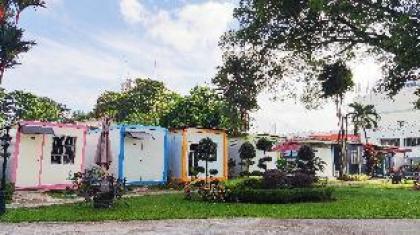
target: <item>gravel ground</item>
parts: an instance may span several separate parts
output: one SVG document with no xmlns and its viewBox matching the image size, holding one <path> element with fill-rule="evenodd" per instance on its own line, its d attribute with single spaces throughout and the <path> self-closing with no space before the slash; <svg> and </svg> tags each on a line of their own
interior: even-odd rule
<svg viewBox="0 0 420 235">
<path fill-rule="evenodd" d="M 80 223 L 39 223 L 7 224 L 0 224 L 0 235 L 19 234 L 19 235 L 34 234 L 109 234 L 115 235 L 124 234 L 221 234 L 338 234 L 342 235 L 349 234 L 378 234 L 382 235 L 389 234 L 408 235 L 420 234 L 420 220 L 283 220 L 261 219 L 210 219 L 208 220 L 173 220 L 151 221 L 116 222 Z"/>
</svg>

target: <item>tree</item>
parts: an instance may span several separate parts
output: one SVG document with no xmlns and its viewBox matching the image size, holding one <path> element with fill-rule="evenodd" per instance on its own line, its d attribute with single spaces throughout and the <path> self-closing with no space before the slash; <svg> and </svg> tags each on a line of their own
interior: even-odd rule
<svg viewBox="0 0 420 235">
<path fill-rule="evenodd" d="M 223 54 L 224 64 L 218 68 L 218 72 L 213 81 L 213 82 L 226 100 L 240 115 L 240 119 L 241 123 L 239 131 L 243 132 L 249 130 L 250 127 L 249 112 L 258 108 L 257 95 L 261 90 L 263 86 L 260 82 L 263 78 L 263 73 L 257 74 L 259 68 L 254 66 L 255 64 L 252 58 L 249 58 L 243 54 L 238 55 L 233 52 L 228 51 Z"/>
<path fill-rule="evenodd" d="M 206 174 L 205 175 L 205 182 L 207 185 L 209 173 L 211 174 L 209 175 L 215 175 L 218 173 L 217 169 L 208 169 L 208 163 L 211 162 L 217 161 L 217 144 L 212 141 L 212 139 L 207 137 L 200 140 L 196 151 L 198 160 L 206 162 L 205 163 L 205 172 L 201 172 Z"/>
<path fill-rule="evenodd" d="M 71 116 L 71 120 L 74 121 L 82 122 L 83 121 L 87 121 L 92 118 L 92 115 L 94 115 L 90 112 L 85 112 L 80 110 L 76 110 L 72 112 Z"/>
<path fill-rule="evenodd" d="M 271 151 L 271 150 L 273 146 L 273 142 L 268 140 L 268 139 L 264 137 L 259 139 L 258 140 L 256 144 L 256 148 L 264 152 L 264 156 L 266 154 L 266 152 Z M 272 161 L 272 157 L 265 156 L 261 158 L 258 160 L 258 164 L 257 166 L 261 169 L 265 171 L 263 172 L 267 171 L 267 162 Z"/>
<path fill-rule="evenodd" d="M 245 167 L 245 168 L 241 173 L 241 175 L 249 175 L 249 167 L 255 163 L 252 159 L 254 159 L 256 156 L 256 152 L 254 147 L 251 143 L 247 141 L 248 142 L 243 143 L 240 148 L 239 151 L 239 156 L 241 160 L 241 161 L 240 165 Z"/>
<path fill-rule="evenodd" d="M 332 98 L 334 100 L 336 107 L 336 115 L 338 119 L 339 134 L 338 143 L 340 159 L 339 162 L 340 169 L 339 170 L 341 176 L 344 172 L 345 162 L 345 144 L 344 140 L 345 130 L 345 123 L 343 118 L 342 109 L 343 102 L 345 94 L 354 86 L 354 82 L 352 80 L 352 73 L 342 61 L 338 61 L 334 63 L 329 65 L 324 65 L 323 71 L 320 74 L 318 78 L 321 84 L 321 90 L 320 97 L 324 99 Z"/>
<path fill-rule="evenodd" d="M 363 155 L 366 160 L 366 164 L 368 175 L 369 175 L 373 177 L 375 175 L 376 171 L 377 168 L 381 165 L 384 160 L 385 157 L 383 152 L 381 152 L 379 148 L 376 146 L 370 144 L 366 144 L 364 147 L 364 155 Z"/>
<path fill-rule="evenodd" d="M 161 125 L 162 117 L 168 113 L 179 97 L 179 95 L 167 89 L 162 82 L 149 79 L 135 79 L 133 86 L 120 92 L 107 91 L 99 97 L 93 112 L 96 118 L 107 116 L 118 122 L 139 123 L 146 125 Z"/>
<path fill-rule="evenodd" d="M 40 97 L 33 94 L 29 92 L 17 91 L 19 90 L 8 93 L 4 91 L 0 93 L 0 100 L 3 101 L 5 96 L 10 96 L 16 103 L 19 108 L 19 112 L 17 114 L 17 120 L 29 120 L 52 121 L 58 121 L 63 120 L 65 114 L 68 110 L 66 106 L 51 99 L 47 97 Z M 4 120 L 4 114 L 0 114 L 0 120 Z"/>
<path fill-rule="evenodd" d="M 342 119 L 342 106 L 344 97 L 346 93 L 353 88 L 354 84 L 352 77 L 351 71 L 348 69 L 344 63 L 340 61 L 330 65 L 325 65 L 323 70 L 318 79 L 321 83 L 321 98 L 332 98 L 336 105 L 336 110 L 339 121 L 338 123 L 340 123 Z"/>
<path fill-rule="evenodd" d="M 368 139 L 366 129 L 377 128 L 378 124 L 378 120 L 380 120 L 380 116 L 376 111 L 375 107 L 372 105 L 364 105 L 360 103 L 356 102 L 354 102 L 348 105 L 350 106 L 348 107 L 352 108 L 352 122 L 354 126 L 354 135 L 358 134 L 360 128 L 361 130 L 362 128 L 365 139 L 367 145 L 368 143 Z"/>
<path fill-rule="evenodd" d="M 222 48 L 227 45 L 255 60 L 253 67 L 244 72 L 254 77 L 262 77 L 263 81 L 255 80 L 255 84 L 262 84 L 266 87 L 276 81 L 283 80 L 287 77 L 292 77 L 296 80 L 304 82 L 309 86 L 313 86 L 314 78 L 318 77 L 323 66 L 340 60 L 348 62 L 359 56 L 372 55 L 383 61 L 382 65 L 386 78 L 382 83 L 383 87 L 392 94 L 398 93 L 406 80 L 419 79 L 420 59 L 420 3 L 416 0 L 369 0 L 363 1 L 355 0 L 339 1 L 317 0 L 240 0 L 239 5 L 234 11 L 234 18 L 239 22 L 239 27 L 226 33 L 221 42 Z M 261 76 L 261 72 L 266 75 L 272 74 L 277 76 Z M 260 69 L 254 71 L 255 66 Z"/>
<path fill-rule="evenodd" d="M 307 145 L 303 145 L 298 151 L 297 157 L 296 162 L 297 160 L 296 168 L 297 166 L 297 172 L 313 176 L 315 176 L 317 171 L 323 171 L 326 163 L 320 158 L 316 156 L 312 148 L 313 147 L 311 147 Z"/>
<path fill-rule="evenodd" d="M 26 9 L 30 7 L 38 8 L 39 7 L 45 7 L 45 2 L 41 0 L 2 0 L 0 3 L 0 26 L 1 30 L 0 35 L 0 85 L 3 79 L 4 73 L 6 69 L 10 69 L 19 64 L 18 60 L 20 54 L 27 52 L 36 43 L 33 41 L 27 41 L 23 40 L 23 34 L 24 30 L 18 27 L 19 19 L 21 13 Z"/>
<path fill-rule="evenodd" d="M 239 125 L 240 125 L 238 113 L 232 110 L 231 106 L 212 89 L 205 86 L 202 87 L 198 86 L 193 88 L 187 96 L 178 99 L 171 110 L 162 117 L 162 126 L 169 128 L 197 127 L 208 128 L 214 128 L 227 129 L 229 134 L 234 134 L 238 132 Z"/>
<path fill-rule="evenodd" d="M 51 99 L 47 97 L 39 97 L 31 93 L 22 91 L 14 91 L 9 94 L 16 100 L 16 102 L 22 110 L 20 116 L 17 118 L 24 120 L 30 120 L 53 121 L 57 121 L 62 120 L 64 115 L 68 110 L 66 106 Z"/>
<path fill-rule="evenodd" d="M 271 151 L 271 150 L 273 146 L 273 142 L 268 140 L 268 139 L 264 137 L 259 139 L 258 140 L 256 144 L 256 148 L 259 150 L 263 151 L 264 153 L 264 154 L 269 151 Z"/>
</svg>

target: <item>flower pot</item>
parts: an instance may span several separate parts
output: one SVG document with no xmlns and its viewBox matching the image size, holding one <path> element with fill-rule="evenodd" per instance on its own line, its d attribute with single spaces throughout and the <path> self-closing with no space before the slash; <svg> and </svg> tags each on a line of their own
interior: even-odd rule
<svg viewBox="0 0 420 235">
<path fill-rule="evenodd" d="M 113 205 L 114 196 L 113 192 L 99 192 L 93 199 L 93 207 L 96 208 L 111 208 Z"/>
</svg>

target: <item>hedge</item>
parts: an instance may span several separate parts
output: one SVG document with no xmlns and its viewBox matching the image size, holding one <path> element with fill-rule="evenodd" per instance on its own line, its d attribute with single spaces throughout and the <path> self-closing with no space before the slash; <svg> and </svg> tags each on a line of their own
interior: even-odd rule
<svg viewBox="0 0 420 235">
<path fill-rule="evenodd" d="M 272 203 L 281 204 L 299 202 L 316 202 L 332 200 L 333 198 L 333 188 L 329 187 L 315 187 L 313 188 L 296 188 L 274 189 L 258 189 L 242 188 L 238 188 L 232 191 L 229 196 L 229 200 L 238 202 L 255 203 Z"/>
</svg>

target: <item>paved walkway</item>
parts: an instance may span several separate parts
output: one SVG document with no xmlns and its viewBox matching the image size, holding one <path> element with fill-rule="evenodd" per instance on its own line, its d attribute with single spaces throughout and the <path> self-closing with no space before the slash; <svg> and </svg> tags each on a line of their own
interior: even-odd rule
<svg viewBox="0 0 420 235">
<path fill-rule="evenodd" d="M 260 219 L 212 219 L 210 220 L 173 220 L 151 221 L 116 222 L 96 223 L 48 223 L 0 224 L 0 235 L 19 234 L 19 235 L 34 234 L 111 234 L 115 235 L 124 234 L 178 234 L 182 235 L 187 234 L 323 234 L 337 234 L 341 235 L 352 234 L 373 234 L 384 235 L 388 234 L 409 235 L 420 234 L 420 220 L 282 220 Z"/>
<path fill-rule="evenodd" d="M 39 207 L 56 205 L 65 204 L 72 204 L 85 201 L 84 199 L 79 197 L 70 199 L 56 198 L 49 196 L 46 192 L 30 191 L 19 191 L 14 193 L 14 198 L 13 203 L 5 205 L 7 209 L 19 208 L 35 208 Z M 122 196 L 125 198 L 153 195 L 159 195 L 168 194 L 181 193 L 179 191 L 171 190 L 152 191 L 146 190 L 131 192 Z"/>
</svg>

